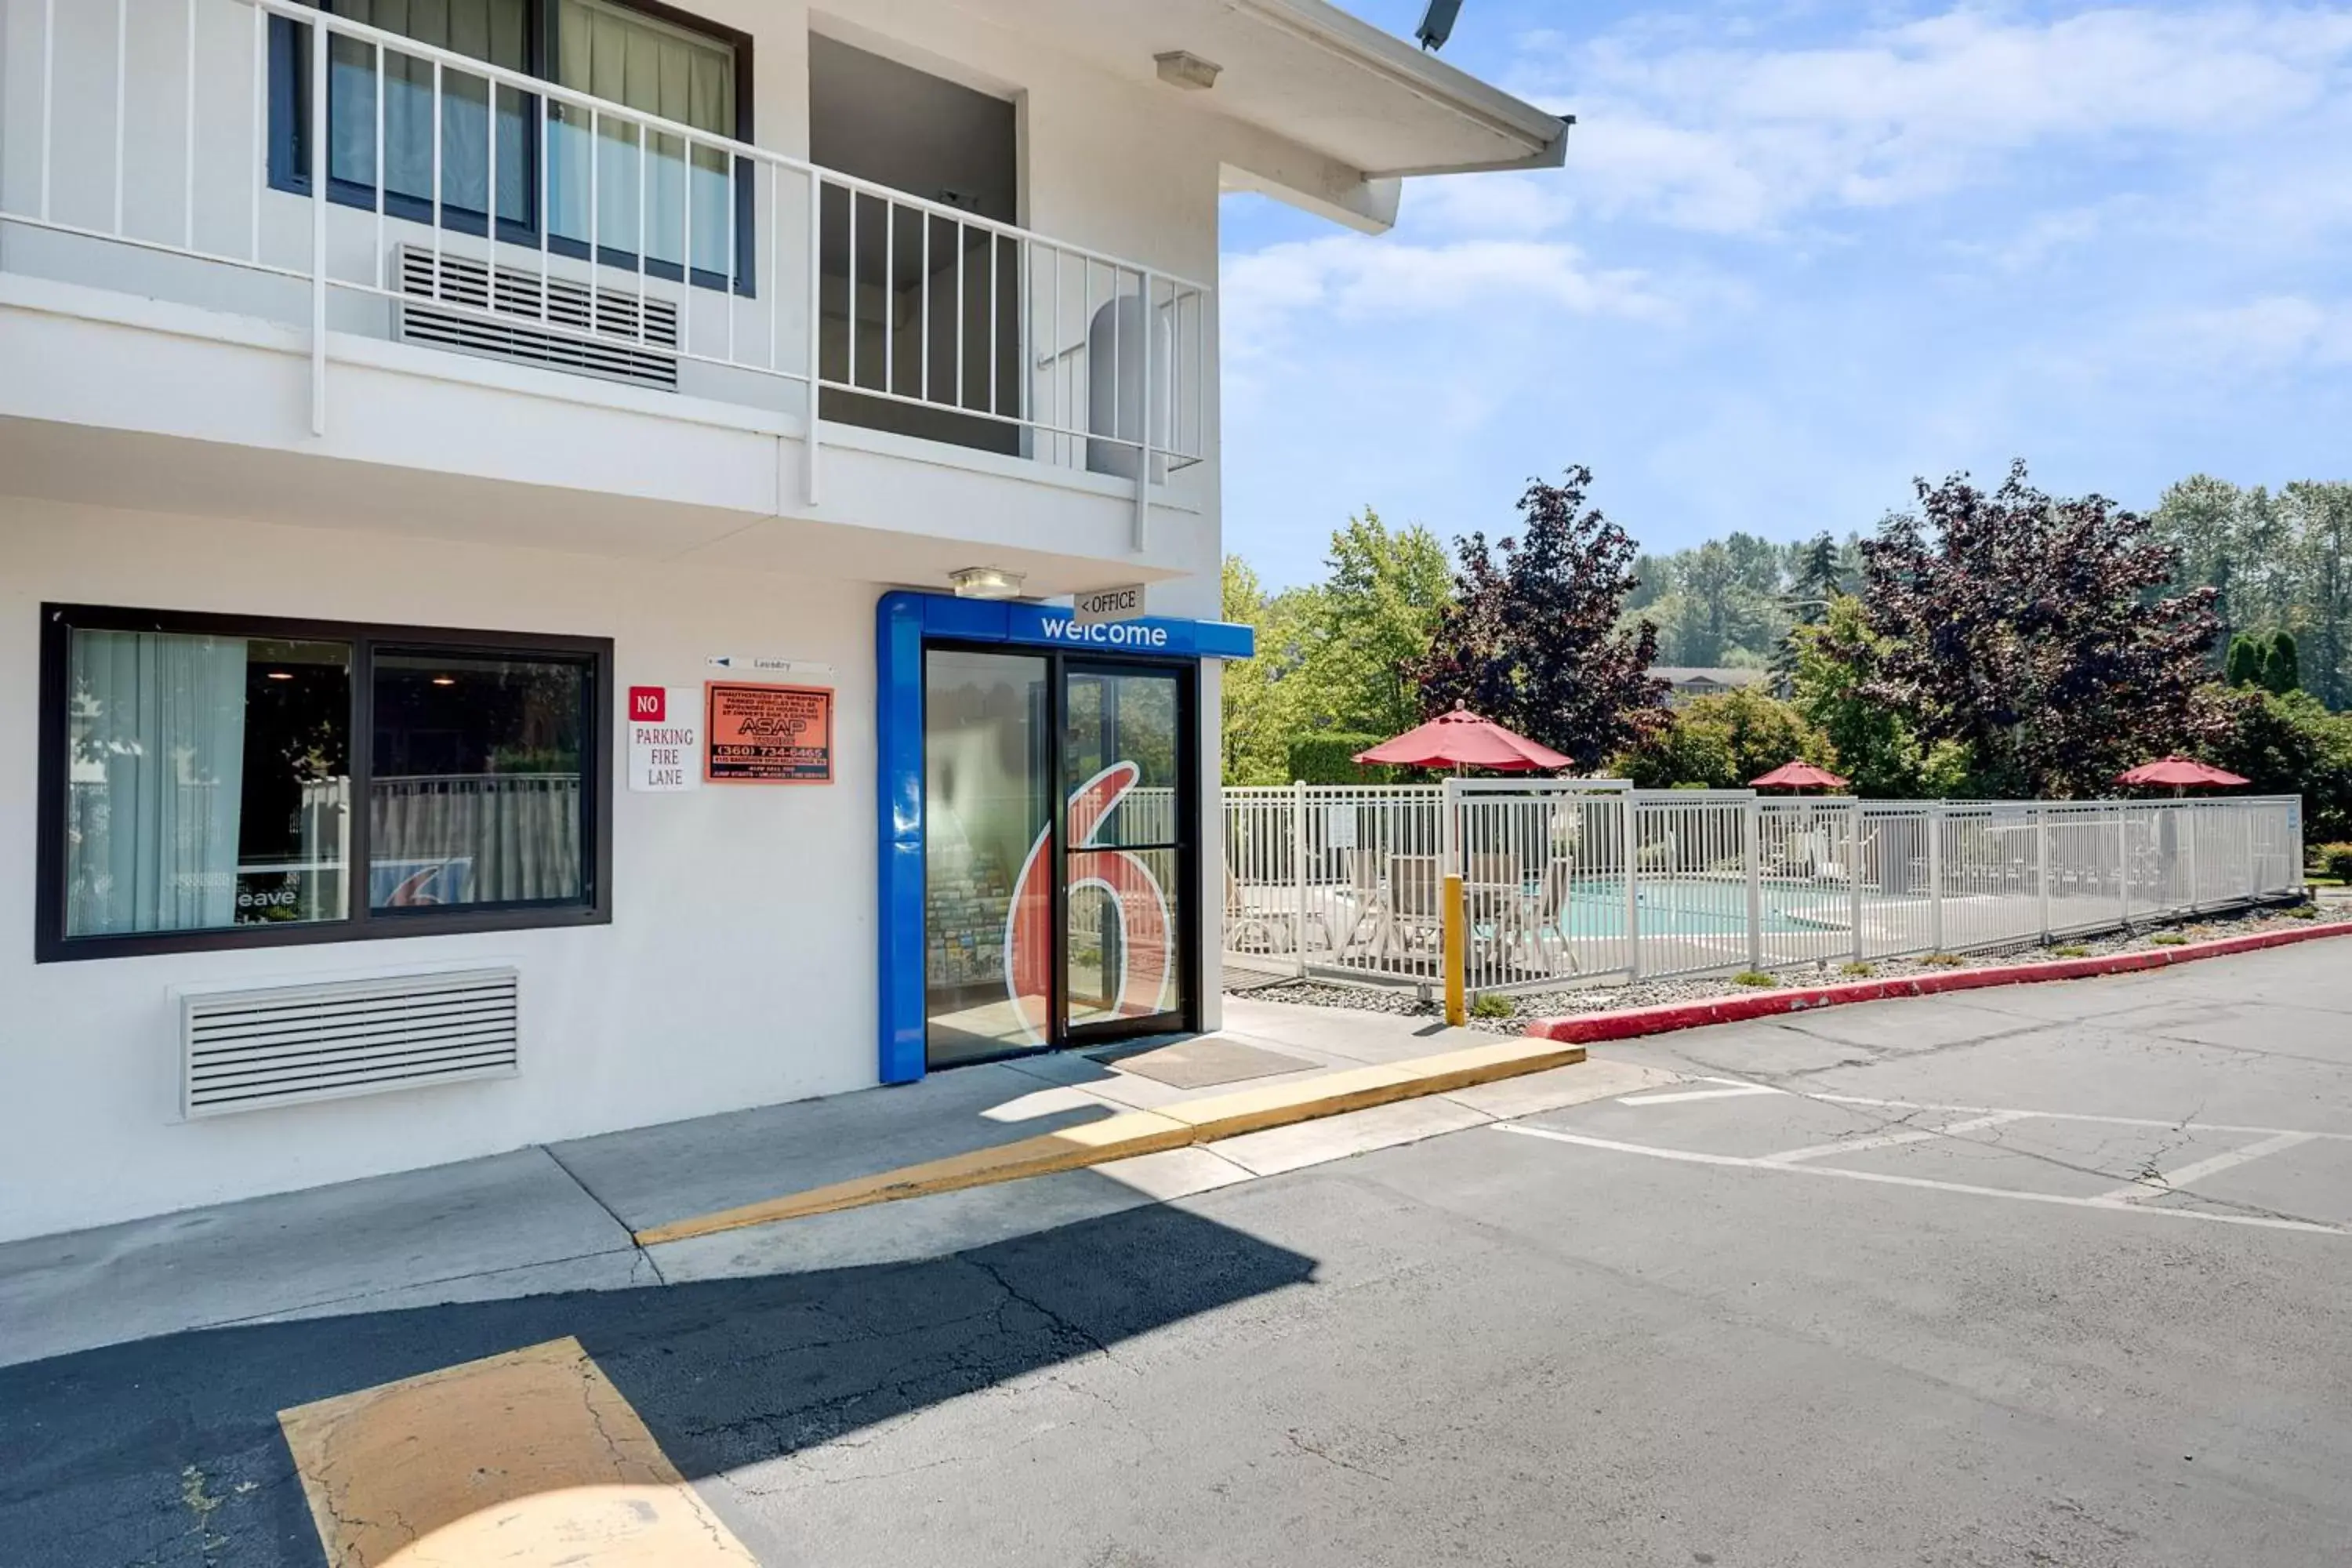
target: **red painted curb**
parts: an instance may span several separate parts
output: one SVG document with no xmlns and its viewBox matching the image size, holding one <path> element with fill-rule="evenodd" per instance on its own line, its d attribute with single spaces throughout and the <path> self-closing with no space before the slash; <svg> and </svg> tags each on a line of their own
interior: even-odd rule
<svg viewBox="0 0 2352 1568">
<path fill-rule="evenodd" d="M 2160 968 L 2194 961 L 2282 946 L 2333 936 L 2352 935 L 2352 924 L 2338 923 L 2305 929 L 2263 932 L 2179 946 L 2102 956 L 1972 969 L 1882 980 L 1867 980 L 1800 989 L 1760 990 L 1700 1001 L 1537 1020 L 1522 1032 L 1527 1036 L 1567 1043 L 1591 1043 L 1629 1038 L 1693 1027 L 1784 1015 L 1843 1004 L 2045 981 L 2076 979 Z"/>
</svg>

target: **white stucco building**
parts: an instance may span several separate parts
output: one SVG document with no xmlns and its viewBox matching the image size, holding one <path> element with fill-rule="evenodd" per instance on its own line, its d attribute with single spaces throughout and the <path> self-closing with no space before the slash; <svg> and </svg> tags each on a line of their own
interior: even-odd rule
<svg viewBox="0 0 2352 1568">
<path fill-rule="evenodd" d="M 1221 191 L 1262 190 L 1364 231 L 1387 226 L 1408 176 L 1558 163 L 1563 123 L 1314 0 L 0 0 L 0 1239 L 912 1077 L 957 1061 L 1216 1018 L 1215 733 L 1219 664 L 1249 640 L 1220 626 L 1217 226 Z M 1069 595 L 1147 583 L 1150 622 L 1076 629 Z"/>
</svg>

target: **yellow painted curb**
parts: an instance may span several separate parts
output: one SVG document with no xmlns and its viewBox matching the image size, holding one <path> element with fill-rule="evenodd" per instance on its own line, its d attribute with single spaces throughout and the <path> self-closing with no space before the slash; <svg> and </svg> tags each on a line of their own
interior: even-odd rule
<svg viewBox="0 0 2352 1568">
<path fill-rule="evenodd" d="M 1074 1127 L 655 1226 L 635 1233 L 636 1244 L 647 1247 L 781 1221 L 1071 1170 L 1454 1090 L 1582 1062 L 1584 1047 L 1530 1038 L 1518 1038 L 1395 1063 L 1335 1070 L 1305 1080 L 1181 1102 L 1153 1111 L 1125 1112 Z"/>
</svg>

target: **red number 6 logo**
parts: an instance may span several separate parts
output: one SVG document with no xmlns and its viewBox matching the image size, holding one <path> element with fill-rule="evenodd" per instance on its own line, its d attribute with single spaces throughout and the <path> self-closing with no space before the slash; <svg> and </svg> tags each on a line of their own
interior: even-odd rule
<svg viewBox="0 0 2352 1568">
<path fill-rule="evenodd" d="M 1103 770 L 1071 794 L 1067 817 L 1074 847 L 1068 858 L 1070 892 L 1096 888 L 1108 894 L 1120 921 L 1122 962 L 1114 994 L 1114 1013 L 1120 1017 L 1145 1016 L 1165 1010 L 1171 975 L 1171 919 L 1163 889 L 1144 860 L 1125 850 L 1094 846 L 1093 833 L 1139 779 L 1139 768 L 1133 762 L 1119 762 Z M 1007 918 L 1004 955 L 1008 994 L 1025 1035 L 1034 1044 L 1048 1038 L 1054 935 L 1051 926 L 1051 825 L 1041 832 L 1024 861 Z"/>
</svg>

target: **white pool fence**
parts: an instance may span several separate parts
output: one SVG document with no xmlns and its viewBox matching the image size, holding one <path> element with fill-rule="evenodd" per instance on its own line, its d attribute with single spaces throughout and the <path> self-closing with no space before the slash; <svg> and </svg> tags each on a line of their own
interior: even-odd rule
<svg viewBox="0 0 2352 1568">
<path fill-rule="evenodd" d="M 1431 784 L 1229 787 L 1223 791 L 1224 958 L 1234 973 L 1440 987 L 1444 978 L 1443 878 L 1452 870 L 1464 879 L 1466 987 L 1472 992 L 1545 989 L 1586 978 L 1667 976 L 1959 952 L 2113 930 L 2156 918 L 2238 908 L 2302 891 L 2302 805 L 2296 796 L 2134 801 L 1901 801 L 1760 797 L 1751 791 L 1637 791 L 1622 780 L 1448 780 Z"/>
</svg>

